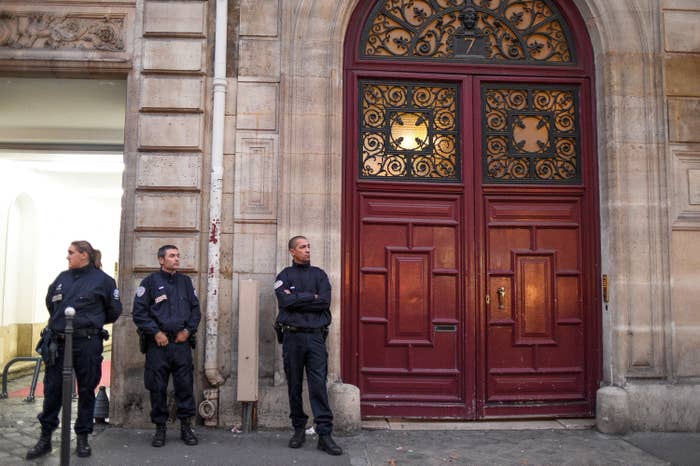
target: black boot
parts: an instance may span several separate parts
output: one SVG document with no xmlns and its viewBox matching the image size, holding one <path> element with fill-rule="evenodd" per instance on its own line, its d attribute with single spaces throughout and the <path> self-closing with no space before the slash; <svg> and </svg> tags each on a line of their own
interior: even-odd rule
<svg viewBox="0 0 700 466">
<path fill-rule="evenodd" d="M 186 445 L 194 446 L 198 444 L 198 440 L 193 431 L 191 427 L 190 420 L 188 419 L 181 419 L 181 438 Z"/>
<path fill-rule="evenodd" d="M 295 427 L 295 431 L 294 434 L 289 441 L 288 446 L 291 448 L 300 448 L 304 444 L 305 440 L 305 427 Z"/>
<path fill-rule="evenodd" d="M 51 438 L 52 432 L 42 429 L 40 438 L 34 447 L 29 450 L 26 455 L 26 459 L 31 460 L 42 456 L 48 453 L 52 450 Z"/>
<path fill-rule="evenodd" d="M 165 445 L 166 439 L 166 424 L 156 424 L 156 430 L 151 443 L 153 447 L 161 447 Z"/>
<path fill-rule="evenodd" d="M 319 435 L 318 443 L 317 448 L 331 455 L 337 456 L 343 454 L 342 448 L 337 445 L 332 438 L 330 434 L 325 435 Z"/>
<path fill-rule="evenodd" d="M 76 452 L 78 457 L 87 457 L 91 456 L 91 448 L 88 442 L 88 433 L 83 433 L 81 434 L 77 434 L 77 443 Z"/>
</svg>

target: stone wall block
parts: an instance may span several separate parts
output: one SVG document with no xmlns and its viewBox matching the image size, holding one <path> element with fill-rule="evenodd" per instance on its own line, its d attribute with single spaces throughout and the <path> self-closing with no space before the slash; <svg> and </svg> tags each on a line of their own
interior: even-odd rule
<svg viewBox="0 0 700 466">
<path fill-rule="evenodd" d="M 615 123 L 617 132 L 617 141 L 621 143 L 640 143 L 648 141 L 649 137 L 649 124 L 646 120 L 647 103 L 647 98 L 640 96 L 627 96 L 623 97 L 613 97 L 611 103 L 614 106 L 606 109 L 606 113 L 613 114 L 617 120 Z M 656 129 L 660 137 L 663 132 L 663 128 Z"/>
<path fill-rule="evenodd" d="M 666 95 L 671 96 L 685 96 L 700 97 L 700 54 L 667 54 L 664 59 L 665 73 L 665 87 Z"/>
<path fill-rule="evenodd" d="M 329 55 L 333 50 L 328 41 L 316 40 L 311 41 L 307 41 L 303 50 L 301 50 L 301 55 L 299 58 L 299 62 L 304 64 L 303 70 L 299 70 L 303 77 L 309 76 L 330 78 L 332 69 L 331 65 L 334 58 Z"/>
<path fill-rule="evenodd" d="M 197 154 L 156 154 L 142 153 L 138 155 L 136 183 L 138 187 L 161 188 L 180 188 L 199 189 L 201 186 L 200 174 L 201 170 L 201 156 Z"/>
<path fill-rule="evenodd" d="M 697 33 L 697 25 L 700 24 L 700 11 L 667 11 L 663 13 L 664 35 L 664 43 L 666 52 L 700 52 L 700 34 Z M 694 9 L 697 9 L 697 3 Z"/>
<path fill-rule="evenodd" d="M 140 150 L 170 150 L 193 151 L 201 150 L 203 117 L 201 114 L 181 115 L 162 115 L 140 114 L 139 119 L 138 145 Z"/>
<path fill-rule="evenodd" d="M 700 142 L 700 98 L 668 98 L 669 135 L 670 142 Z"/>
<path fill-rule="evenodd" d="M 235 154 L 236 132 L 237 117 L 234 115 L 224 115 L 224 137 L 223 150 L 224 154 Z M 231 172 L 224 172 L 227 173 L 233 173 Z"/>
<path fill-rule="evenodd" d="M 700 230 L 700 147 L 688 146 L 676 146 L 671 149 L 672 181 L 673 196 L 671 201 L 672 225 L 674 229 L 693 229 Z"/>
<path fill-rule="evenodd" d="M 237 107 L 237 96 L 238 80 L 235 78 L 227 78 L 226 81 L 227 85 L 226 90 L 225 115 L 235 115 Z M 211 86 L 210 82 L 207 86 Z"/>
<path fill-rule="evenodd" d="M 273 134 L 243 133 L 239 132 L 237 136 L 237 143 L 234 186 L 236 191 L 235 219 L 263 219 L 274 220 L 276 217 L 278 181 L 277 176 L 277 166 L 278 136 Z"/>
<path fill-rule="evenodd" d="M 678 431 L 695 432 L 700 432 L 700 385 L 630 384 L 624 387 L 628 395 L 629 404 L 628 425 L 631 431 L 659 431 L 674 432 Z"/>
<path fill-rule="evenodd" d="M 700 242 L 700 231 L 694 231 L 674 231 L 672 236 L 671 253 L 672 274 L 674 281 L 674 285 L 672 289 L 673 319 L 673 355 L 675 376 L 683 378 L 700 378 L 700 341 L 697 330 L 700 326 L 700 314 L 696 311 L 700 301 L 700 250 L 697 246 Z"/>
<path fill-rule="evenodd" d="M 223 156 L 224 166 L 223 193 L 233 193 L 234 191 L 233 179 L 235 162 L 235 157 L 233 153 L 227 153 L 225 152 Z M 233 210 L 233 201 L 229 207 Z"/>
<path fill-rule="evenodd" d="M 320 136 L 327 133 L 327 127 L 328 121 L 326 116 L 314 114 L 296 114 L 292 128 L 293 132 L 293 145 L 292 154 L 317 155 L 326 155 L 328 151 L 328 145 L 329 141 L 324 137 Z"/>
<path fill-rule="evenodd" d="M 198 39 L 148 39 L 144 40 L 143 59 L 143 70 L 146 72 L 165 72 L 198 73 L 203 70 L 204 51 L 205 41 Z"/>
<path fill-rule="evenodd" d="M 329 99 L 330 87 L 328 77 L 320 77 L 308 76 L 304 78 L 303 85 L 294 91 L 299 94 L 298 99 L 295 99 L 295 112 L 302 114 L 321 115 L 325 115 L 329 113 Z"/>
<path fill-rule="evenodd" d="M 698 5 L 697 0 L 661 0 L 660 5 L 663 10 L 694 10 L 698 9 Z"/>
<path fill-rule="evenodd" d="M 133 264 L 134 270 L 144 271 L 157 270 L 160 266 L 157 257 L 158 248 L 166 244 L 171 244 L 177 246 L 179 250 L 181 258 L 180 266 L 182 270 L 190 271 L 198 269 L 199 238 L 195 236 L 158 236 L 139 234 L 134 238 L 133 255 L 134 260 Z"/>
<path fill-rule="evenodd" d="M 168 111 L 199 112 L 203 111 L 203 99 L 204 93 L 203 78 L 199 77 L 192 78 L 178 77 L 144 77 L 141 84 L 141 98 L 140 107 L 142 111 Z"/>
<path fill-rule="evenodd" d="M 276 249 L 276 229 L 274 225 L 265 225 L 268 226 L 270 231 L 266 234 L 259 234 L 254 236 L 254 244 L 253 255 L 254 253 L 253 270 L 254 273 L 276 273 L 275 269 Z"/>
<path fill-rule="evenodd" d="M 239 129 L 258 130 L 277 130 L 277 120 L 279 93 L 279 85 L 276 83 L 241 82 L 238 86 L 238 107 L 237 112 L 238 118 L 236 127 Z"/>
<path fill-rule="evenodd" d="M 234 234 L 233 249 L 233 269 L 235 273 L 250 273 L 253 269 L 253 256 L 252 252 L 254 247 L 254 241 L 255 235 L 237 232 Z"/>
<path fill-rule="evenodd" d="M 278 81 L 280 78 L 280 46 L 279 41 L 274 40 L 254 39 L 249 39 L 241 38 L 239 45 L 239 86 L 242 80 L 250 80 L 252 78 L 269 81 Z"/>
<path fill-rule="evenodd" d="M 234 193 L 222 193 L 222 201 L 221 222 L 220 226 L 222 234 L 227 233 L 233 233 L 234 229 L 233 204 L 234 205 Z"/>
<path fill-rule="evenodd" d="M 278 20 L 280 13 L 279 0 L 240 0 L 240 36 L 277 36 L 278 32 Z"/>
<path fill-rule="evenodd" d="M 173 36 L 189 36 L 204 37 L 206 30 L 206 2 L 178 1 L 145 1 L 144 26 L 144 36 L 164 35 Z"/>
<path fill-rule="evenodd" d="M 168 193 L 146 192 L 136 192 L 134 209 L 135 230 L 159 230 L 198 231 L 199 227 L 200 207 L 200 195 L 196 193 Z"/>
</svg>

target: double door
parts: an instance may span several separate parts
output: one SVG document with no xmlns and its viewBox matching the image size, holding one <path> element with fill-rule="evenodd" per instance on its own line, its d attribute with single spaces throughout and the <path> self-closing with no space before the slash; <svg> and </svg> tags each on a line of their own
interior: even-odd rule
<svg viewBox="0 0 700 466">
<path fill-rule="evenodd" d="M 472 76 L 426 82 L 394 80 L 384 85 L 381 80 L 357 78 L 357 136 L 347 152 L 360 158 L 347 164 L 343 312 L 343 376 L 360 388 L 363 416 L 474 419 L 507 416 L 592 416 L 599 368 L 597 269 L 598 248 L 595 167 L 585 123 L 589 117 L 587 80 L 534 81 Z M 391 120 L 393 114 L 412 114 L 429 121 L 417 137 L 426 140 L 423 153 L 401 154 L 401 147 L 382 158 L 372 155 L 373 121 L 366 114 L 378 113 Z M 438 119 L 442 109 L 427 110 L 414 104 L 421 91 L 438 96 L 442 86 L 455 90 L 454 131 L 447 131 Z M 390 157 L 402 157 L 407 169 L 395 176 L 380 167 Z M 450 133 L 456 149 L 434 157 L 440 138 Z M 390 101 L 391 91 L 405 94 L 408 108 L 401 108 L 402 101 Z M 422 163 L 433 166 L 419 172 L 417 159 L 432 152 Z M 393 138 L 390 120 L 384 140 L 389 144 Z"/>
</svg>

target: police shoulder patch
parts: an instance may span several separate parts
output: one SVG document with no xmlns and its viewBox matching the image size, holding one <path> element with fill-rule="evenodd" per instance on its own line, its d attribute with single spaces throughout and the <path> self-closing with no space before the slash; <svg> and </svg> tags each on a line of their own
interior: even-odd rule
<svg viewBox="0 0 700 466">
<path fill-rule="evenodd" d="M 274 283 L 273 288 L 275 290 L 281 286 L 283 285 L 283 281 L 279 280 L 278 280 Z"/>
<path fill-rule="evenodd" d="M 120 297 L 119 291 L 116 287 L 113 292 L 113 298 L 116 300 L 118 300 Z"/>
<path fill-rule="evenodd" d="M 145 289 L 143 286 L 139 286 L 136 291 L 136 296 L 138 297 L 142 297 L 145 293 Z"/>
</svg>

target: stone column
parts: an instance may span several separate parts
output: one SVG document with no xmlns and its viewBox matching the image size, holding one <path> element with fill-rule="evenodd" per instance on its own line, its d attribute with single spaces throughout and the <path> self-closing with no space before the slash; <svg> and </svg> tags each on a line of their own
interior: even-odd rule
<svg viewBox="0 0 700 466">
<path fill-rule="evenodd" d="M 121 264 L 120 285 L 123 295 L 124 313 L 115 325 L 114 370 L 111 396 L 115 422 L 133 425 L 148 425 L 149 400 L 142 380 L 144 356 L 133 350 L 138 347 L 136 332 L 130 315 L 134 292 L 142 277 L 159 268 L 156 252 L 161 245 L 170 243 L 178 246 L 182 256 L 181 271 L 191 275 L 197 290 L 206 289 L 206 283 L 199 279 L 199 272 L 206 257 L 206 241 L 201 241 L 206 212 L 208 178 L 202 176 L 207 165 L 206 148 L 207 108 L 206 104 L 207 34 L 207 1 L 175 1 L 165 2 L 144 0 L 137 2 L 133 69 L 128 78 L 125 153 L 126 164 L 121 247 Z M 197 386 L 203 378 L 195 376 L 196 396 L 201 393 Z M 202 358 L 198 350 L 196 361 Z"/>
</svg>

